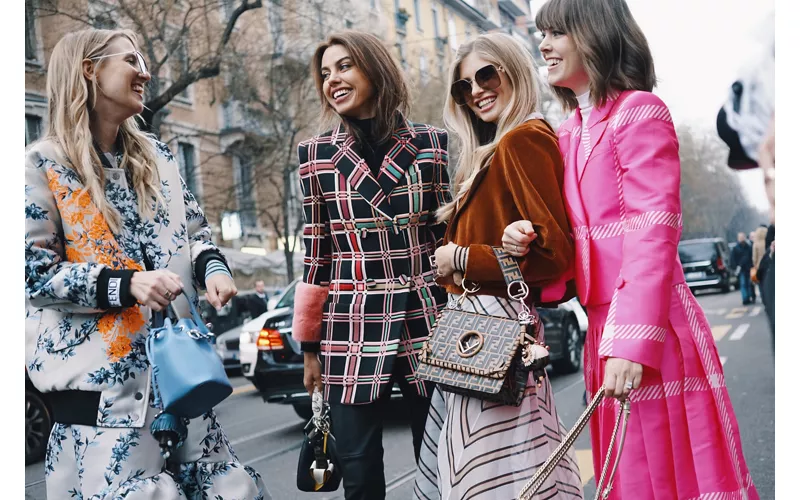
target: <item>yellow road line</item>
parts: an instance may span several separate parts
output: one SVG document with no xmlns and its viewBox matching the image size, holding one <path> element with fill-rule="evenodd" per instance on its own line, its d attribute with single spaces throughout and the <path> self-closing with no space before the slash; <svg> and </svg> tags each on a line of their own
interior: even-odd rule
<svg viewBox="0 0 800 500">
<path fill-rule="evenodd" d="M 745 313 L 745 311 L 743 311 L 739 312 L 734 310 L 734 311 L 724 317 L 727 319 L 737 319 L 743 317 Z"/>
<path fill-rule="evenodd" d="M 716 342 L 718 342 L 724 338 L 727 333 L 732 329 L 732 325 L 728 324 L 726 325 L 722 325 L 712 326 L 712 334 Z"/>
<path fill-rule="evenodd" d="M 251 384 L 247 384 L 234 388 L 232 394 L 230 395 L 234 395 L 248 393 L 253 392 L 257 390 L 256 387 Z"/>
<path fill-rule="evenodd" d="M 576 449 L 576 459 L 579 466 L 582 485 L 586 486 L 593 477 L 594 473 L 593 468 L 592 453 L 591 449 Z"/>
</svg>

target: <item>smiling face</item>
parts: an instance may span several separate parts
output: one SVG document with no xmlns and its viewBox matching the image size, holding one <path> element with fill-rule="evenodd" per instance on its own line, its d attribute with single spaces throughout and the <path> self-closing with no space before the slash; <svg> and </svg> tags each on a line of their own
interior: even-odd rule
<svg viewBox="0 0 800 500">
<path fill-rule="evenodd" d="M 121 123 L 126 119 L 142 112 L 144 108 L 144 86 L 150 79 L 150 75 L 141 72 L 139 61 L 136 54 L 136 49 L 129 39 L 121 36 L 114 39 L 108 46 L 105 53 L 111 55 L 84 62 L 84 76 L 88 79 L 94 78 L 97 83 L 97 93 L 93 111 L 97 114 Z"/>
<path fill-rule="evenodd" d="M 555 29 L 543 29 L 544 38 L 540 44 L 539 48 L 547 63 L 548 75 L 548 82 L 553 86 L 569 88 L 578 96 L 589 90 L 589 78 L 574 40 L 567 34 Z"/>
<path fill-rule="evenodd" d="M 480 120 L 490 123 L 497 123 L 501 114 L 508 104 L 510 99 L 512 90 L 507 76 L 501 69 L 496 70 L 501 84 L 492 90 L 484 89 L 474 82 L 476 71 L 493 64 L 474 52 L 466 56 L 459 66 L 459 79 L 465 79 L 472 82 L 472 92 L 467 96 L 466 104 Z"/>
<path fill-rule="evenodd" d="M 339 115 L 357 119 L 374 118 L 374 88 L 361 70 L 356 67 L 350 54 L 343 45 L 332 45 L 325 50 L 322 57 L 320 70 L 323 83 L 322 87 L 324 95 L 327 101 Z"/>
</svg>

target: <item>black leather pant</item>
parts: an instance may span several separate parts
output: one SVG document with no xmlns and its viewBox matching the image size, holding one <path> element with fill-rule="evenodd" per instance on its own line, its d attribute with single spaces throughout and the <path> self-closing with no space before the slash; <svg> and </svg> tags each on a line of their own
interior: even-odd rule
<svg viewBox="0 0 800 500">
<path fill-rule="evenodd" d="M 385 419 L 398 404 L 389 402 L 391 390 L 389 388 L 379 399 L 369 404 L 349 405 L 331 402 L 331 411 L 332 431 L 335 436 L 342 470 L 342 481 L 346 500 L 385 500 L 386 488 L 384 471 L 382 437 Z M 415 460 L 419 458 L 426 420 L 430 404 L 430 399 L 417 394 L 416 390 L 400 377 L 394 377 L 403 394 L 403 402 L 410 414 Z"/>
</svg>

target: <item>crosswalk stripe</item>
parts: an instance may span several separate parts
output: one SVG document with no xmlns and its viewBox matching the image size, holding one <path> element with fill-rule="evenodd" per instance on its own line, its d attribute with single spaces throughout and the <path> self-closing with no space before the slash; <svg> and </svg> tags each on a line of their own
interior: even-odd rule
<svg viewBox="0 0 800 500">
<path fill-rule="evenodd" d="M 730 341 L 736 341 L 740 340 L 745 334 L 749 328 L 750 324 L 749 323 L 745 323 L 738 326 L 734 331 L 729 338 Z"/>
<path fill-rule="evenodd" d="M 720 325 L 712 326 L 712 334 L 716 342 L 719 342 L 729 332 L 733 325 L 728 324 L 726 325 Z"/>
<path fill-rule="evenodd" d="M 741 311 L 733 310 L 733 311 L 724 317 L 727 319 L 737 319 L 743 317 L 746 311 Z"/>
<path fill-rule="evenodd" d="M 724 365 L 728 358 L 724 356 L 722 356 L 720 357 L 721 365 L 725 366 Z"/>
<path fill-rule="evenodd" d="M 758 315 L 761 311 L 761 306 L 755 306 L 752 310 L 749 315 L 750 317 L 754 317 Z"/>
<path fill-rule="evenodd" d="M 576 459 L 579 466 L 580 473 L 583 487 L 587 485 L 594 475 L 592 453 L 591 449 L 576 449 Z"/>
</svg>

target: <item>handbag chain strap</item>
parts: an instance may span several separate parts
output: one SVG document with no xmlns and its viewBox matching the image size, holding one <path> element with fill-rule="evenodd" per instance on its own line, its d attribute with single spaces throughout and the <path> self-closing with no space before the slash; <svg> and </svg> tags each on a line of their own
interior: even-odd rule
<svg viewBox="0 0 800 500">
<path fill-rule="evenodd" d="M 543 465 L 538 469 L 534 475 L 523 487 L 519 495 L 519 500 L 531 500 L 576 440 L 594 412 L 600 405 L 603 400 L 605 388 L 601 387 L 585 410 L 578 419 L 559 446 L 554 450 Z M 627 399 L 620 404 L 610 442 L 594 499 L 607 499 L 611 491 L 615 474 L 618 467 L 624 442 L 630 410 L 630 401 Z M 616 440 L 619 431 L 620 437 L 615 460 L 609 477 L 608 484 L 605 488 L 602 487 L 610 464 L 613 450 L 613 445 Z"/>
</svg>

